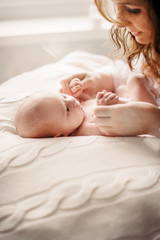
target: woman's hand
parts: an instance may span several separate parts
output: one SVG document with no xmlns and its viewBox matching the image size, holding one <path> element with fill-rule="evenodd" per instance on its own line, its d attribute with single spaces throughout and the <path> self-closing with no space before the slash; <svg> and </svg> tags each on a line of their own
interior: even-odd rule
<svg viewBox="0 0 160 240">
<path fill-rule="evenodd" d="M 78 80 L 82 81 L 84 78 L 85 80 L 85 78 L 87 74 L 85 73 L 77 73 L 79 74 L 74 74 L 70 76 L 65 79 L 61 80 L 61 92 L 67 94 L 71 95 L 73 94 L 71 88 L 70 90 L 70 85 L 71 81 L 75 80 L 74 81 Z"/>
<path fill-rule="evenodd" d="M 134 101 L 135 102 L 131 102 L 123 104 L 118 104 L 107 106 L 96 106 L 95 111 L 95 123 L 98 125 L 99 129 L 103 135 L 112 136 L 132 136 L 144 134 L 149 134 L 157 136 L 160 136 L 160 130 L 159 132 L 160 124 L 160 109 L 157 107 L 149 103 L 144 102 L 140 102 Z"/>
<path fill-rule="evenodd" d="M 77 97 L 84 101 L 93 98 L 95 98 L 97 92 L 103 91 L 103 89 L 107 89 L 107 91 L 113 91 L 113 85 L 112 76 L 109 74 L 102 72 L 93 72 L 87 73 L 80 73 L 74 74 L 70 76 L 65 79 L 61 80 L 61 92 L 67 94 Z M 81 86 L 78 87 L 80 88 L 71 89 L 72 84 L 71 81 L 77 82 L 75 81 L 81 81 Z"/>
<path fill-rule="evenodd" d="M 72 75 L 68 77 L 65 79 L 61 80 L 61 88 L 60 92 L 71 95 L 77 98 L 77 97 L 82 99 L 80 100 L 87 100 L 93 97 L 93 83 L 95 80 L 96 76 L 92 73 L 79 73 Z"/>
</svg>

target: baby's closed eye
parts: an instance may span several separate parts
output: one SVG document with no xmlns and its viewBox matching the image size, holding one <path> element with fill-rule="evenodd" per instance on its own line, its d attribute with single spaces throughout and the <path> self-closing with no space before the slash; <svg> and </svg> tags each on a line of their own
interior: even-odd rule
<svg viewBox="0 0 160 240">
<path fill-rule="evenodd" d="M 70 110 L 70 109 L 67 105 L 66 107 L 66 111 L 69 112 Z"/>
</svg>

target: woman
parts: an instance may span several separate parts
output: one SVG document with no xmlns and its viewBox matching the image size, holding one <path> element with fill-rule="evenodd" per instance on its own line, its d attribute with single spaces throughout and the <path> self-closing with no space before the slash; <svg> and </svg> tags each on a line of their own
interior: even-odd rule
<svg viewBox="0 0 160 240">
<path fill-rule="evenodd" d="M 142 54 L 142 65 L 141 70 L 146 78 L 146 88 L 154 94 L 155 98 L 160 98 L 160 17 L 158 0 L 126 0 L 112 0 L 114 7 L 116 19 L 114 20 L 109 14 L 110 11 L 106 1 L 100 0 L 95 0 L 98 9 L 104 18 L 114 24 L 111 30 L 111 35 L 113 40 L 119 49 L 123 48 L 124 55 L 129 66 L 132 70 L 133 61 L 135 58 L 139 58 Z M 104 106 L 96 106 L 95 113 L 96 117 L 95 121 L 100 130 L 104 134 L 112 136 L 125 136 L 143 134 L 149 134 L 157 136 L 160 136 L 160 107 L 144 102 L 134 101 L 136 102 L 130 102 L 122 105 Z M 95 75 L 81 74 L 72 76 L 69 78 L 62 81 L 62 88 L 66 89 L 69 81 L 73 78 L 79 78 L 83 83 L 83 88 L 86 88 L 86 93 L 92 94 L 92 86 L 96 84 L 98 87 L 98 81 L 105 77 L 105 72 Z"/>
</svg>

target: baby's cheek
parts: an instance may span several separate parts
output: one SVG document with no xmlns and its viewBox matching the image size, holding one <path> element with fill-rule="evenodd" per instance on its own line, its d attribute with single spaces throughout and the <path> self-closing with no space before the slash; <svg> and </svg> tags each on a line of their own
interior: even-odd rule
<svg viewBox="0 0 160 240">
<path fill-rule="evenodd" d="M 62 87 L 59 91 L 60 93 L 65 94 L 69 94 L 67 89 L 63 88 L 62 90 Z"/>
<path fill-rule="evenodd" d="M 79 121 L 82 123 L 84 119 L 85 115 L 85 113 L 83 109 L 82 108 L 79 112 Z"/>
</svg>

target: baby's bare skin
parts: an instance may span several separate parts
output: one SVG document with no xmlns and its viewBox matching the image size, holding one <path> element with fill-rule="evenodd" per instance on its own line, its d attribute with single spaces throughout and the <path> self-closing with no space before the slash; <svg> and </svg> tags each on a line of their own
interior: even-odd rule
<svg viewBox="0 0 160 240">
<path fill-rule="evenodd" d="M 71 136 L 75 136 L 94 135 L 102 135 L 98 128 L 94 122 L 94 106 L 96 105 L 96 101 L 95 99 L 91 99 L 83 102 L 81 104 L 85 112 L 85 117 L 83 122 L 79 128 L 71 134 Z"/>
<path fill-rule="evenodd" d="M 78 129 L 77 129 L 70 135 L 75 136 L 94 135 L 103 135 L 100 131 L 98 127 L 95 123 L 94 118 L 95 118 L 94 109 L 96 106 L 97 105 L 111 105 L 119 103 L 125 103 L 125 101 L 120 100 L 118 96 L 114 93 L 103 90 L 102 92 L 98 92 L 96 96 L 96 98 L 80 102 L 85 112 L 85 117 L 83 122 Z M 70 84 L 70 89 L 72 93 L 78 97 L 80 97 L 81 94 L 83 90 L 83 87 L 81 81 L 77 79 L 73 80 L 72 80 Z"/>
</svg>

